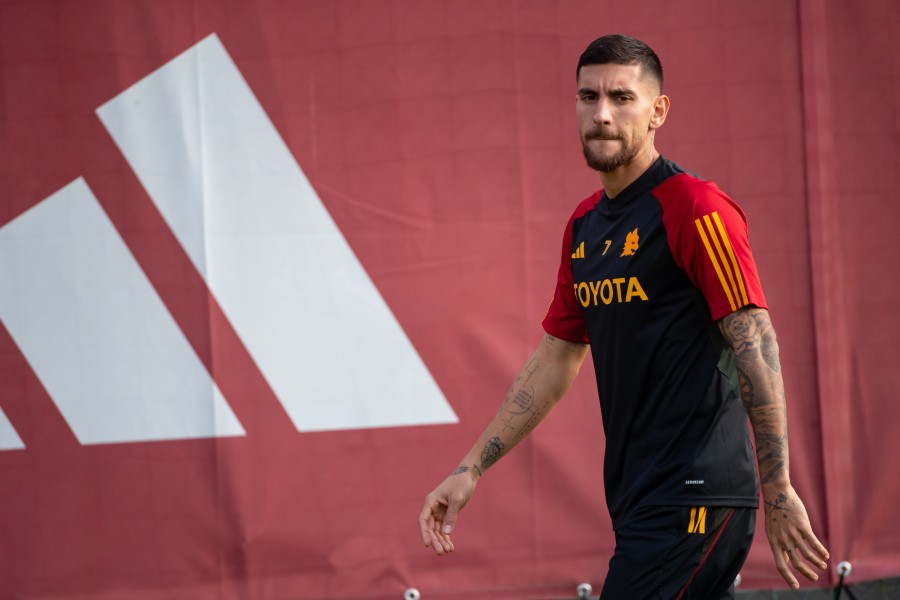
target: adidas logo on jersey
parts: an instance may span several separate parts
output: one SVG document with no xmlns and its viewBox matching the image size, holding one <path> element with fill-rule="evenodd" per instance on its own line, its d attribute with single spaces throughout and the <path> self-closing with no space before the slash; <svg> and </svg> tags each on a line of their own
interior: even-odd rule
<svg viewBox="0 0 900 600">
<path fill-rule="evenodd" d="M 571 259 L 580 259 L 585 258 L 585 244 L 583 240 L 579 245 L 575 252 L 571 254 Z"/>
</svg>

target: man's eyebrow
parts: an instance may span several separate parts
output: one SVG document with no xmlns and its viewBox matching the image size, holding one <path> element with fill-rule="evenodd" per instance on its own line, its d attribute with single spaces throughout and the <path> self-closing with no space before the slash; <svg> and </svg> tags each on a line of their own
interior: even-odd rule
<svg viewBox="0 0 900 600">
<path fill-rule="evenodd" d="M 617 97 L 627 95 L 635 96 L 636 92 L 632 89 L 619 87 L 606 90 L 605 95 L 613 97 Z M 590 94 L 599 95 L 600 91 L 590 88 L 584 87 L 578 89 L 577 94 L 580 95 Z"/>
</svg>

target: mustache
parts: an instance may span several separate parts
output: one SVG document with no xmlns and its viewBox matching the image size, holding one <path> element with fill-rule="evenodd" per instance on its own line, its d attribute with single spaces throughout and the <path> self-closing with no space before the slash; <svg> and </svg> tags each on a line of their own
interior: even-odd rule
<svg viewBox="0 0 900 600">
<path fill-rule="evenodd" d="M 584 140 L 619 140 L 623 139 L 621 135 L 614 132 L 606 128 L 601 127 L 597 127 L 587 131 L 584 136 Z"/>
</svg>

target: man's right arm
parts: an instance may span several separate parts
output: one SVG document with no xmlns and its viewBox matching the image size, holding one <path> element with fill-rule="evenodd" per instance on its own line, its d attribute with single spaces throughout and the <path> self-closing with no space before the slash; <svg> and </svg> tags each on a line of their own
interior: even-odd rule
<svg viewBox="0 0 900 600">
<path fill-rule="evenodd" d="M 545 334 L 532 355 L 518 374 L 497 413 L 469 452 L 463 457 L 458 466 L 427 498 L 418 522 L 424 546 L 433 548 L 438 555 L 453 551 L 453 546 L 449 536 L 455 526 L 458 513 L 468 501 L 474 490 L 477 479 L 529 433 L 561 398 L 571 385 L 585 358 L 588 345 L 570 342 Z"/>
</svg>

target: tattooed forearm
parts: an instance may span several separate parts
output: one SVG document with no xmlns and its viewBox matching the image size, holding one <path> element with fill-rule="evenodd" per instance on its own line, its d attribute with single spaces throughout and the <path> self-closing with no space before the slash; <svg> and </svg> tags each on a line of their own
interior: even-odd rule
<svg viewBox="0 0 900 600">
<path fill-rule="evenodd" d="M 481 471 L 487 470 L 487 469 L 499 460 L 506 445 L 501 441 L 499 437 L 492 437 L 485 445 L 481 454 Z"/>
<path fill-rule="evenodd" d="M 534 402 L 534 390 L 532 386 L 528 385 L 523 385 L 517 389 L 514 386 L 507 395 L 502 406 L 503 409 L 512 414 L 522 414 L 531 410 Z"/>
<path fill-rule="evenodd" d="M 768 435 L 760 432 L 755 434 L 756 440 L 757 457 L 760 468 L 760 479 L 761 483 L 765 484 L 769 483 L 777 478 L 785 467 L 787 459 L 787 435 Z"/>
<path fill-rule="evenodd" d="M 515 383 L 520 383 L 524 378 L 524 382 L 529 381 L 532 377 L 540 368 L 540 362 L 536 358 L 532 358 L 525 366 L 515 379 Z"/>
<path fill-rule="evenodd" d="M 766 310 L 751 307 L 740 310 L 724 318 L 720 323 L 721 332 L 734 349 L 737 361 L 737 374 L 741 392 L 741 398 L 753 428 L 761 483 L 765 484 L 773 482 L 786 475 L 788 470 L 788 448 L 784 389 L 780 371 L 777 341 Z"/>
<path fill-rule="evenodd" d="M 521 424 L 516 433 L 514 438 L 514 442 L 518 442 L 530 433 L 537 425 L 541 421 L 540 412 L 534 412 L 529 416 L 528 420 Z"/>
<path fill-rule="evenodd" d="M 501 411 L 505 411 L 507 416 L 503 423 L 503 431 L 511 430 L 515 431 L 513 443 L 520 441 L 534 429 L 549 409 L 546 403 L 537 403 L 535 391 L 533 387 L 527 383 L 529 378 L 525 378 L 524 382 L 517 382 L 510 390 L 501 406 Z"/>
<path fill-rule="evenodd" d="M 479 478 L 482 474 L 482 471 L 478 466 L 473 464 L 471 468 L 467 466 L 461 465 L 454 470 L 450 475 L 458 475 L 466 473 L 472 470 Z"/>
<path fill-rule="evenodd" d="M 479 477 L 535 428 L 561 398 L 577 374 L 587 352 L 587 345 L 574 343 L 546 335 L 516 377 L 492 420 L 461 463 L 455 474 L 467 473 Z"/>
<path fill-rule="evenodd" d="M 522 414 L 531 411 L 535 394 L 533 386 L 528 383 L 541 366 L 540 362 L 536 359 L 532 358 L 517 376 L 513 384 L 500 407 L 500 411 L 505 411 L 514 415 Z"/>
</svg>

